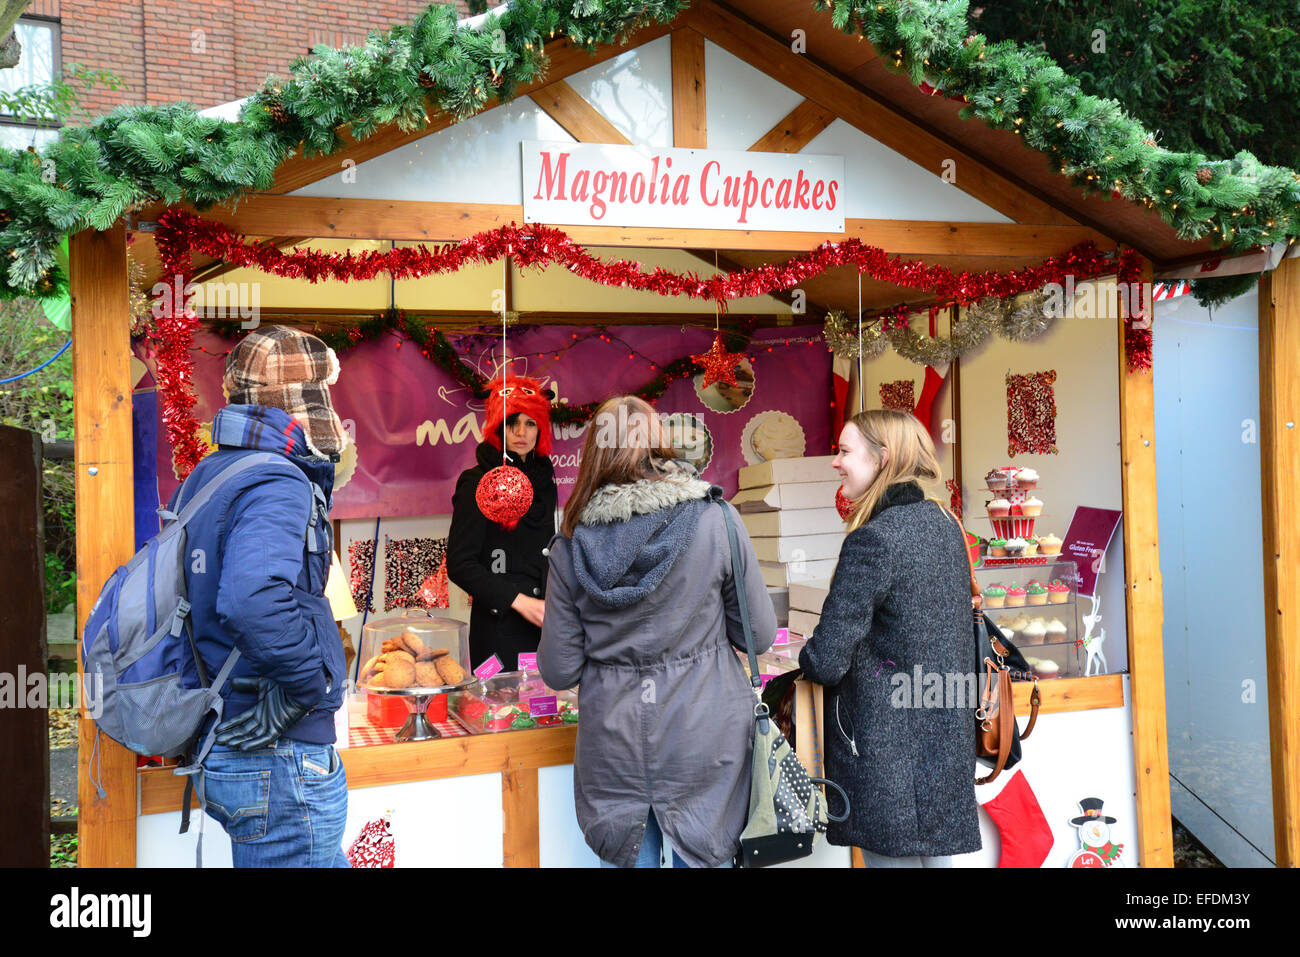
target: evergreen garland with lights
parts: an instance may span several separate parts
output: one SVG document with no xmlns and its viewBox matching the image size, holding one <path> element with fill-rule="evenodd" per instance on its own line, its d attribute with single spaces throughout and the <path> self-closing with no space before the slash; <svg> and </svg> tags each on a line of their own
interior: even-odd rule
<svg viewBox="0 0 1300 957">
<path fill-rule="evenodd" d="M 189 104 L 122 107 L 86 126 L 67 126 L 44 152 L 0 150 L 0 247 L 8 252 L 0 297 L 53 294 L 67 283 L 54 259 L 61 237 L 88 228 L 106 230 L 123 215 L 153 202 L 190 202 L 199 209 L 271 186 L 279 164 L 300 148 L 305 156 L 333 154 L 344 146 L 342 128 L 361 141 L 390 123 L 405 131 L 424 128 L 431 112 L 444 111 L 459 121 L 544 75 L 546 42 L 560 34 L 582 49 L 617 43 L 647 22 L 670 23 L 686 5 L 682 0 L 576 0 L 561 3 L 517 0 L 473 26 L 459 23 L 454 5 L 430 5 L 411 23 L 370 34 L 364 45 L 343 49 L 320 47 L 292 64 L 288 79 L 272 78 L 243 105 L 238 123 L 200 116 Z M 1208 236 L 1231 254 L 1300 236 L 1300 173 L 1262 164 L 1245 150 L 1228 161 L 1164 149 L 1113 101 L 1090 96 L 1043 52 L 1008 41 L 993 44 L 968 29 L 966 0 L 812 0 L 842 32 L 864 35 L 894 69 L 966 103 L 962 115 L 1017 134 L 1083 191 L 1121 196 L 1155 210 L 1188 242 Z"/>
</svg>

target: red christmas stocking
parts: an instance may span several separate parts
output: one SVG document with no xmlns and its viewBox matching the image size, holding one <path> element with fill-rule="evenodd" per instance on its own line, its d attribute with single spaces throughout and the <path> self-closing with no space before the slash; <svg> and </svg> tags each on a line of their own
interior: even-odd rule
<svg viewBox="0 0 1300 957">
<path fill-rule="evenodd" d="M 934 432 L 932 420 L 934 403 L 942 386 L 946 380 L 951 364 L 947 364 L 941 368 L 930 366 L 925 367 L 921 396 L 917 399 L 913 413 L 927 431 Z"/>
<path fill-rule="evenodd" d="M 1054 842 L 1051 830 L 1035 796 L 1022 772 L 1017 770 L 998 795 L 983 805 L 998 829 L 1001 841 L 1001 854 L 998 867 L 1039 868 L 1046 858 Z"/>
</svg>

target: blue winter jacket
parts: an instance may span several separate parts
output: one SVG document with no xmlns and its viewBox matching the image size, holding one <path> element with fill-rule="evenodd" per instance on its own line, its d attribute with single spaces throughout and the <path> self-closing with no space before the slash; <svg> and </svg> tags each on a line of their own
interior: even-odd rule
<svg viewBox="0 0 1300 957">
<path fill-rule="evenodd" d="M 341 639 L 324 593 L 332 553 L 332 532 L 328 516 L 334 469 L 332 462 L 311 456 L 301 427 L 285 411 L 261 406 L 231 405 L 216 413 L 212 436 L 219 449 L 202 460 L 171 500 L 180 505 L 236 458 L 253 450 L 279 452 L 283 462 L 249 469 L 229 481 L 194 517 L 187 527 L 190 558 L 186 573 L 196 644 L 209 676 L 215 676 L 234 646 L 242 652 L 231 677 L 263 676 L 281 685 L 292 700 L 314 708 L 284 736 L 308 743 L 331 743 L 335 740 L 333 714 L 342 704 L 345 668 Z M 225 718 L 235 717 L 254 705 L 254 696 L 231 691 L 228 681 L 223 692 Z M 186 660 L 186 686 L 198 687 L 198 674 L 192 660 Z M 308 520 L 315 508 L 320 535 L 307 536 Z M 324 503 L 317 503 L 308 478 L 324 492 Z"/>
</svg>

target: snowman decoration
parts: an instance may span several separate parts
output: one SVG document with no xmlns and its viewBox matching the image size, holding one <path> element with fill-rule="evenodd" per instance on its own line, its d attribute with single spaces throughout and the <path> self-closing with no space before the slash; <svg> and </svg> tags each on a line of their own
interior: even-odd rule
<svg viewBox="0 0 1300 957">
<path fill-rule="evenodd" d="M 1067 862 L 1067 868 L 1093 868 L 1124 867 L 1121 858 L 1123 844 L 1112 843 L 1109 826 L 1117 820 L 1102 813 L 1104 802 L 1099 798 L 1091 797 L 1081 800 L 1078 804 L 1082 816 L 1071 819 L 1070 823 L 1078 828 L 1081 847 Z"/>
</svg>

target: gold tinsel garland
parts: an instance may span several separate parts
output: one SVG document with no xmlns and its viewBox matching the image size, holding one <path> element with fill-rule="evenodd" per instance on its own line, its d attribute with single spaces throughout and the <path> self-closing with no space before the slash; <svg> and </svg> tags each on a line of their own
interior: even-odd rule
<svg viewBox="0 0 1300 957">
<path fill-rule="evenodd" d="M 874 358 L 882 353 L 886 344 L 892 345 L 898 355 L 917 364 L 936 366 L 943 365 L 979 346 L 994 332 L 1011 341 L 1029 341 L 1045 332 L 1054 318 L 1045 309 L 1047 294 L 1040 291 L 1028 295 L 1002 300 L 987 298 L 971 304 L 953 324 L 949 337 L 922 336 L 909 327 L 882 332 L 878 319 L 862 326 L 861 345 L 864 358 Z M 859 331 L 842 309 L 827 312 L 823 335 L 829 347 L 841 358 L 857 359 L 859 349 Z"/>
</svg>

